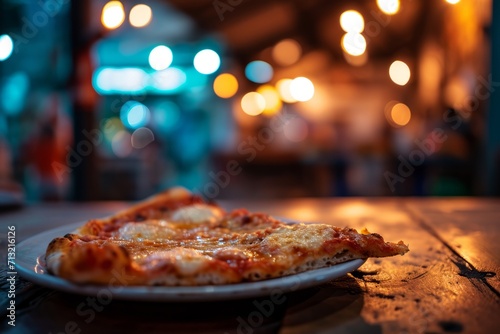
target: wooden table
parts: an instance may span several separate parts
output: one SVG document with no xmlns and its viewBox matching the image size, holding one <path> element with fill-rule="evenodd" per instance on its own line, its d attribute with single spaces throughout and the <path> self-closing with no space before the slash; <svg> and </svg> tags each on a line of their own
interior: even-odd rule
<svg viewBox="0 0 500 334">
<path fill-rule="evenodd" d="M 359 270 L 324 285 L 288 294 L 284 302 L 273 306 L 272 312 L 258 316 L 256 305 L 266 298 L 257 298 L 235 301 L 195 303 L 150 303 L 113 300 L 104 306 L 89 297 L 69 294 L 33 285 L 18 278 L 16 327 L 8 326 L 3 303 L 0 333 L 123 333 L 130 332 L 199 333 L 339 333 L 500 333 L 500 200 L 464 198 L 453 199 L 373 198 L 350 198 L 345 199 L 304 199 L 251 203 L 228 201 L 220 203 L 227 209 L 245 206 L 253 210 L 304 221 L 332 223 L 339 226 L 366 227 L 373 232 L 379 232 L 389 241 L 403 240 L 410 245 L 410 252 L 404 256 L 380 259 L 369 259 Z M 0 251 L 2 267 L 6 264 L 7 226 L 16 225 L 17 243 L 39 232 L 66 224 L 106 215 L 124 207 L 125 203 L 102 203 L 75 204 L 69 203 L 32 205 L 17 211 L 0 214 Z M 5 277 L 1 285 L 6 288 Z"/>
</svg>

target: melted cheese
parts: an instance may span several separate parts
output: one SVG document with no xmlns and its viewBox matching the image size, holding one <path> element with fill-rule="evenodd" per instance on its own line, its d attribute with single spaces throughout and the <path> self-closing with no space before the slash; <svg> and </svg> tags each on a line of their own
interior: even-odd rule
<svg viewBox="0 0 500 334">
<path fill-rule="evenodd" d="M 116 233 L 116 238 L 124 240 L 137 240 L 135 241 L 149 240 L 168 239 L 176 235 L 176 231 L 174 227 L 173 229 L 173 224 L 169 224 L 164 221 L 147 221 L 140 223 L 130 223 L 126 224 L 119 229 L 117 235 Z"/>
<path fill-rule="evenodd" d="M 321 225 L 316 225 L 315 228 L 302 224 L 297 224 L 289 227 L 287 226 L 281 227 L 272 234 L 268 236 L 264 239 L 263 243 L 272 249 L 277 248 L 281 253 L 293 254 L 293 250 L 300 249 L 317 249 L 321 247 L 325 241 L 332 237 L 332 229 L 326 226 L 324 229 Z"/>
<path fill-rule="evenodd" d="M 169 220 L 172 222 L 191 223 L 214 223 L 219 219 L 223 217 L 223 211 L 219 208 L 213 206 L 202 204 L 196 204 L 194 205 L 182 207 L 173 212 Z"/>
<path fill-rule="evenodd" d="M 199 251 L 192 249 L 177 247 L 167 251 L 160 251 L 152 254 L 143 259 L 139 263 L 150 270 L 154 270 L 166 265 L 175 265 L 177 272 L 182 275 L 192 275 L 204 268 L 211 259 L 211 258 L 203 254 Z"/>
<path fill-rule="evenodd" d="M 159 241 L 167 239 L 176 239 L 187 236 L 187 234 L 195 234 L 203 230 L 209 229 L 213 225 L 223 216 L 223 210 L 212 206 L 200 204 L 180 208 L 176 210 L 166 220 L 151 220 L 140 222 L 133 222 L 125 224 L 115 233 L 114 237 L 124 240 L 136 240 L 140 241 L 144 240 Z"/>
</svg>

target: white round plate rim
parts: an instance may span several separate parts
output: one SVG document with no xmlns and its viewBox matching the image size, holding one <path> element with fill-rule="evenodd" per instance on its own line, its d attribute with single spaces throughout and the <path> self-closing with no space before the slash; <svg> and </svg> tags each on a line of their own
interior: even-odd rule
<svg viewBox="0 0 500 334">
<path fill-rule="evenodd" d="M 223 285 L 197 286 L 178 286 L 174 287 L 156 286 L 117 286 L 95 285 L 81 285 L 72 283 L 64 279 L 49 274 L 40 263 L 47 245 L 53 238 L 62 236 L 73 231 L 84 223 L 80 222 L 55 228 L 35 235 L 17 244 L 16 267 L 21 277 L 41 286 L 65 292 L 93 296 L 111 293 L 114 299 L 137 301 L 183 302 L 200 301 L 217 301 L 260 297 L 272 294 L 291 292 L 319 285 L 340 277 L 360 267 L 367 259 L 357 259 L 324 268 L 304 272 L 279 278 L 260 281 Z"/>
</svg>

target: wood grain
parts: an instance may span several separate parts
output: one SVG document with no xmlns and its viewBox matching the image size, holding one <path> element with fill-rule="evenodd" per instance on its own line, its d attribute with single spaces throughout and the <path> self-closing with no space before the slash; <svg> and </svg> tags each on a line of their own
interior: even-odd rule
<svg viewBox="0 0 500 334">
<path fill-rule="evenodd" d="M 430 232 L 438 237 L 458 255 L 467 262 L 467 266 L 463 267 L 462 275 L 477 279 L 482 279 L 493 288 L 496 292 L 500 293 L 500 244 L 499 240 L 500 218 L 500 200 L 490 199 L 472 199 L 460 198 L 458 199 L 430 199 L 414 200 L 408 203 L 408 209 Z"/>
</svg>

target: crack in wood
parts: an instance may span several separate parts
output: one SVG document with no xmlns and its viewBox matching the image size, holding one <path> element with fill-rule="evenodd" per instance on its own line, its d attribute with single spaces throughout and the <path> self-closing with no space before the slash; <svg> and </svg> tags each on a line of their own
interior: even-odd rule
<svg viewBox="0 0 500 334">
<path fill-rule="evenodd" d="M 486 278 L 488 278 L 496 276 L 496 273 L 487 271 L 487 272 L 480 271 L 475 268 L 471 263 L 460 254 L 447 242 L 426 222 L 424 218 L 420 216 L 410 207 L 406 203 L 402 206 L 409 216 L 417 222 L 417 224 L 438 240 L 456 256 L 457 260 L 455 262 L 452 258 L 451 260 L 457 267 L 460 270 L 458 274 L 463 277 L 465 277 L 470 280 L 477 280 L 482 283 L 498 297 L 500 297 L 500 292 L 488 282 Z"/>
</svg>

